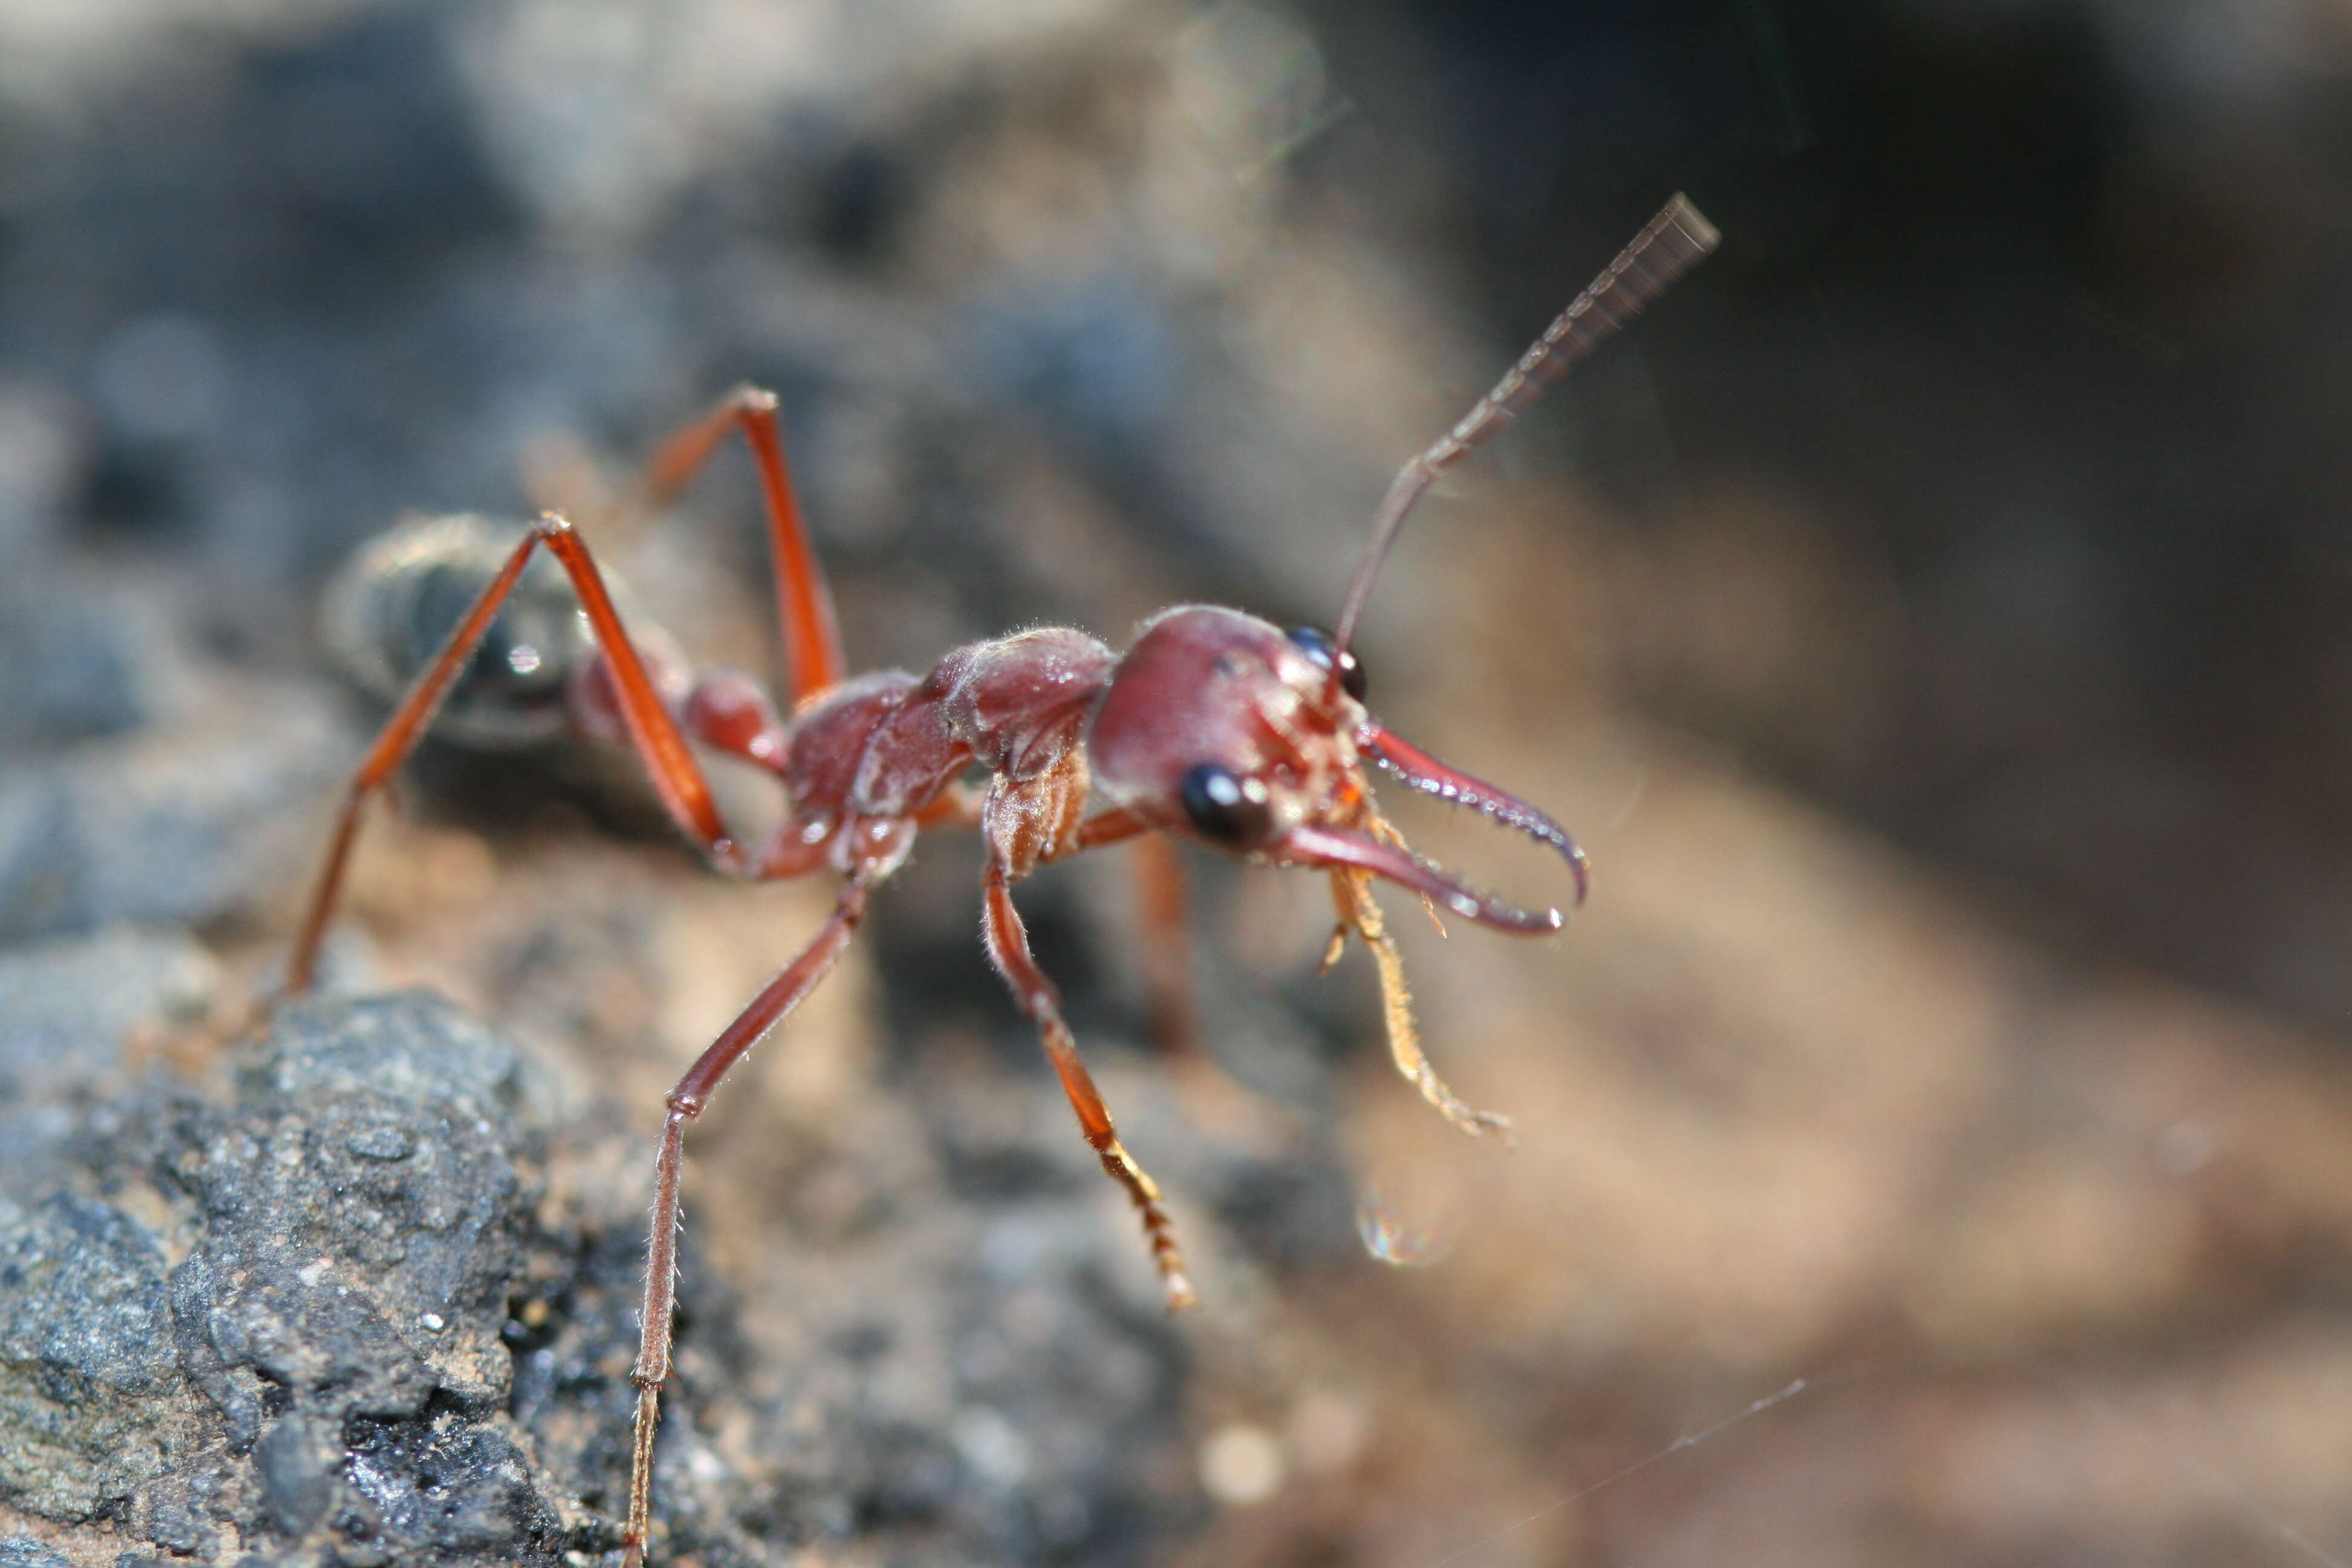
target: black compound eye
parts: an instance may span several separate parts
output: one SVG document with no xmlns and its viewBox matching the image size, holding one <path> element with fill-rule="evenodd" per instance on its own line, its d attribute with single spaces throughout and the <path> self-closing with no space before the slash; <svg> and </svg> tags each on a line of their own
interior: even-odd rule
<svg viewBox="0 0 2352 1568">
<path fill-rule="evenodd" d="M 1189 819 L 1204 837 L 1226 847 L 1246 848 L 1264 842 L 1271 834 L 1275 823 L 1267 793 L 1262 781 L 1244 778 L 1218 763 L 1202 763 L 1186 772 L 1181 783 L 1181 799 Z"/>
<path fill-rule="evenodd" d="M 1340 686 L 1347 694 L 1360 702 L 1365 700 L 1367 689 L 1366 673 L 1352 651 L 1338 654 L 1329 636 L 1311 626 L 1291 629 L 1287 636 L 1316 666 L 1328 671 L 1336 657 L 1340 664 Z"/>
</svg>

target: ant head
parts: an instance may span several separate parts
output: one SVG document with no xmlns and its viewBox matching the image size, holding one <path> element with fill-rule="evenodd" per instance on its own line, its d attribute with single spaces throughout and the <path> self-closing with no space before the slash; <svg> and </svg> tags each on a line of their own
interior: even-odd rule
<svg viewBox="0 0 2352 1568">
<path fill-rule="evenodd" d="M 1154 617 L 1120 661 L 1094 720 L 1088 748 L 1096 784 L 1108 797 L 1164 831 L 1233 853 L 1266 854 L 1293 828 L 1346 813 L 1357 802 L 1355 732 L 1366 717 L 1358 697 L 1344 689 L 1327 701 L 1330 646 L 1318 632 L 1295 637 L 1238 610 L 1182 605 Z"/>
<path fill-rule="evenodd" d="M 1364 709 L 1362 668 L 1318 630 L 1289 631 L 1235 610 L 1181 605 L 1150 621 L 1119 663 L 1094 717 L 1088 744 L 1094 786 L 1108 803 L 1176 837 L 1261 861 L 1371 873 L 1404 886 L 1471 920 L 1513 931 L 1549 931 L 1561 923 L 1558 911 L 1522 912 L 1476 891 L 1403 849 L 1374 811 L 1361 765 L 1368 755 L 1418 786 L 1471 806 L 1561 847 L 1582 869 L 1565 835 L 1534 808 L 1448 770 L 1390 735 Z"/>
</svg>

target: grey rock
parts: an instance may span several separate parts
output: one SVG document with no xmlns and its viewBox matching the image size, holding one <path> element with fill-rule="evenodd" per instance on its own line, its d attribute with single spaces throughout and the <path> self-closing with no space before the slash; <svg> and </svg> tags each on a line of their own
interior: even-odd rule
<svg viewBox="0 0 2352 1568">
<path fill-rule="evenodd" d="M 120 1076 L 127 1037 L 138 1026 L 184 1024 L 203 1017 L 218 984 L 218 967 L 207 952 L 184 933 L 116 929 L 0 952 L 0 1193 L 33 1193 L 50 1179 L 62 1146 L 77 1127 L 77 1109 Z"/>
<path fill-rule="evenodd" d="M 164 1255 L 146 1229 L 110 1205 L 60 1192 L 30 1209 L 0 1203 L 0 1492 L 28 1510 L 70 1523 L 90 1521 L 163 1470 L 191 1436 L 182 1377 L 173 1359 Z"/>
<path fill-rule="evenodd" d="M 173 1304 L 181 1360 L 242 1444 L 256 1439 L 276 1400 L 316 1419 L 417 1418 L 436 1393 L 478 1415 L 501 1405 L 512 1373 L 499 1335 L 507 1279 L 518 1261 L 521 1192 L 515 1166 L 520 1065 L 512 1050 L 432 999 L 410 994 L 352 1008 L 312 1003 L 287 1010 L 268 1051 L 239 1076 L 240 1115 L 182 1152 L 175 1173 L 195 1203 L 205 1234 L 173 1276 Z"/>
<path fill-rule="evenodd" d="M 309 687 L 219 678 L 206 682 L 181 721 L 0 767 L 0 943 L 19 942 L 121 923 L 198 924 L 251 912 L 297 878 L 304 857 L 313 852 L 315 814 L 346 767 L 349 743 L 331 704 Z"/>
<path fill-rule="evenodd" d="M 73 929 L 79 921 L 80 856 L 68 775 L 55 765 L 28 765 L 0 769 L 0 941 L 17 941 Z"/>
<path fill-rule="evenodd" d="M 299 1539 L 321 1521 L 334 1497 L 336 1479 L 344 1460 L 340 1436 L 333 1424 L 312 1413 L 297 1411 L 276 1421 L 255 1447 L 254 1457 L 261 1485 L 264 1509 L 269 1524 L 279 1534 Z"/>
<path fill-rule="evenodd" d="M 165 663 L 165 640 L 153 610 L 125 592 L 98 593 L 49 582 L 36 595 L 19 578 L 0 601 L 0 668 L 10 671 L 10 679 L 0 683 L 0 752 L 123 734 L 151 721 L 164 706 L 160 669 Z"/>
<path fill-rule="evenodd" d="M 550 1561 L 578 1543 L 590 1523 L 534 1462 L 505 1409 L 512 1363 L 500 1336 L 529 1221 L 521 1158 L 537 1137 L 517 1053 L 437 1001 L 413 994 L 358 1004 L 290 1006 L 238 1076 L 236 1104 L 218 1110 L 168 1088 L 134 1094 L 110 1158 L 143 1146 L 151 1184 L 139 1208 L 173 1210 L 190 1244 L 172 1268 L 158 1237 L 118 1205 L 61 1189 L 29 1205 L 0 1206 L 0 1495 L 26 1510 L 70 1524 L 110 1515 L 173 1554 L 211 1557 L 228 1522 L 248 1542 L 278 1542 L 289 1562 L 346 1560 L 352 1544 L 381 1561 Z"/>
<path fill-rule="evenodd" d="M 218 966 L 205 949 L 184 932 L 115 928 L 96 933 L 0 952 L 0 1100 L 46 1100 L 68 1088 L 98 1082 L 120 1063 L 122 1035 L 142 1023 L 185 1023 L 203 1017 L 219 983 Z"/>
<path fill-rule="evenodd" d="M 642 1242 L 641 1193 L 592 1179 L 607 1209 L 549 1197 L 646 1149 L 562 1096 L 533 1058 L 434 997 L 415 994 L 289 1005 L 237 1064 L 231 1104 L 156 1079 L 89 1104 L 42 1192 L 0 1208 L 0 1501 L 72 1530 L 100 1521 L 176 1559 L 219 1560 L 233 1538 L 270 1564 L 551 1563 L 614 1548 L 625 1482 Z M 701 1267 L 690 1231 L 681 1285 L 680 1342 L 656 1474 L 663 1555 L 721 1565 L 770 1562 L 785 1544 L 851 1541 L 894 1563 L 1136 1563 L 1174 1515 L 1163 1485 L 1181 1408 L 1177 1344 L 1156 1302 L 1110 1284 L 1131 1235 L 1102 1224 L 1093 1176 L 1044 1083 L 999 1086 L 993 1124 L 1041 1173 L 1023 1194 L 956 1193 L 950 1160 L 915 1118 L 844 1148 L 845 1178 L 872 1192 L 856 1224 L 777 1238 L 782 1268 L 760 1281 L 796 1305 L 788 1350 L 746 1338 L 739 1301 Z"/>
</svg>

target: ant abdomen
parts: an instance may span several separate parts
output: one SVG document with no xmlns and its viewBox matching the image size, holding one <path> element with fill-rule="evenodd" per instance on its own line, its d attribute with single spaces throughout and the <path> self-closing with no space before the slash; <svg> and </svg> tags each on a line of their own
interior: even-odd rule
<svg viewBox="0 0 2352 1568">
<path fill-rule="evenodd" d="M 522 539 L 527 524 L 463 513 L 409 519 L 358 549 L 332 578 L 321 600 L 320 636 L 347 677 L 371 698 L 389 706 L 414 686 Z M 486 635 L 453 683 L 436 720 L 436 735 L 471 750 L 508 750 L 541 744 L 565 735 L 572 722 L 571 689 L 593 655 L 595 644 L 577 596 L 557 562 L 540 554 L 531 559 Z"/>
</svg>

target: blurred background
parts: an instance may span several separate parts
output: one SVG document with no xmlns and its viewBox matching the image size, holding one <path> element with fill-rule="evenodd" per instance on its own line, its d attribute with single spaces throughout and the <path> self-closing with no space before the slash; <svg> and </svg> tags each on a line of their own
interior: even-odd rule
<svg viewBox="0 0 2352 1568">
<path fill-rule="evenodd" d="M 1076 623 L 1114 641 L 1156 606 L 1192 598 L 1328 622 L 1382 488 L 1677 188 L 1724 231 L 1719 253 L 1425 503 L 1387 568 L 1361 636 L 1375 710 L 1406 736 L 1551 808 L 1595 857 L 1593 900 L 1556 942 L 1407 932 L 1431 1051 L 1466 1098 L 1516 1117 L 1516 1153 L 1467 1144 L 1389 1073 L 1362 960 L 1319 982 L 1320 887 L 1200 864 L 1194 938 L 1212 1048 L 1263 1100 L 1209 1116 L 1174 1100 L 1142 1042 L 1141 959 L 1117 858 L 1042 876 L 1023 901 L 1141 1159 L 1169 1180 L 1202 1263 L 1203 1312 L 1141 1334 L 1171 1371 L 1119 1405 L 1130 1508 L 1076 1518 L 1038 1500 L 1058 1461 L 1014 1416 L 958 1428 L 950 1458 L 1017 1500 L 1023 1529 L 941 1546 L 921 1509 L 811 1520 L 751 1452 L 736 1479 L 779 1560 L 1330 1564 L 2299 1563 L 2352 1554 L 2352 14 L 2327 0 L 1682 0 L 1541 5 L 946 0 L 7 0 L 0 26 L 0 941 L 46 952 L 125 924 L 192 932 L 227 998 L 262 984 L 370 710 L 337 684 L 313 621 L 327 574 L 405 512 L 563 506 L 696 657 L 768 668 L 756 500 L 731 451 L 671 514 L 631 502 L 631 465 L 736 381 L 774 386 L 856 664 L 923 668 L 951 646 L 1023 625 Z M 348 984 L 434 984 L 587 1078 L 643 1140 L 668 1079 L 814 923 L 824 889 L 745 893 L 700 879 L 625 784 L 573 757 L 440 757 L 362 858 L 341 952 Z M 697 1147 L 693 1196 L 755 1362 L 835 1354 L 804 1321 L 842 1230 L 806 1185 L 895 1127 L 968 1198 L 1068 1190 L 1088 1269 L 1148 1298 L 1146 1266 L 978 951 L 970 846 L 923 852 L 799 1044 L 754 1064 Z M 1533 901 L 1556 871 L 1508 839 L 1405 802 L 1399 822 L 1439 858 Z M 994 1117 L 1068 1165 L 1016 1181 L 965 1148 Z M 1063 1436 L 1095 1445 L 1079 1355 Z"/>
</svg>

